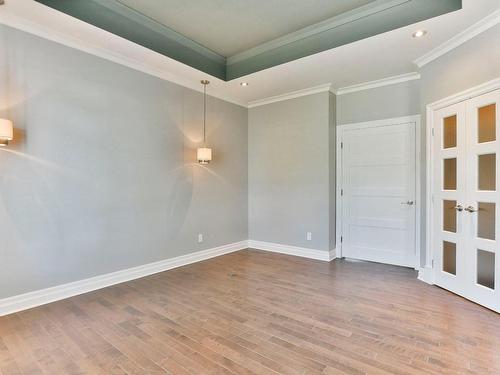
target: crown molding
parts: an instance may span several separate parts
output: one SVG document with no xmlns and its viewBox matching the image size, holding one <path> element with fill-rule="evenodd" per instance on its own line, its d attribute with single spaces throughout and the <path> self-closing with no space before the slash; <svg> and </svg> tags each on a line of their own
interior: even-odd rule
<svg viewBox="0 0 500 375">
<path fill-rule="evenodd" d="M 383 79 L 372 81 L 362 83 L 337 89 L 333 88 L 331 84 L 325 84 L 316 86 L 279 95 L 248 102 L 247 108 L 252 108 L 300 97 L 328 91 L 333 93 L 339 95 L 376 88 L 419 79 L 421 78 L 420 73 L 415 72 L 389 77 Z"/>
<path fill-rule="evenodd" d="M 488 81 L 476 86 L 465 90 L 443 99 L 431 103 L 426 106 L 429 110 L 435 111 L 464 101 L 500 89 L 500 78 L 498 78 Z"/>
<path fill-rule="evenodd" d="M 341 95 L 370 89 L 380 87 L 401 83 L 409 81 L 416 80 L 420 79 L 420 73 L 415 72 L 399 75 L 385 78 L 378 80 L 366 82 L 346 87 L 340 88 L 336 91 L 337 95 Z"/>
<path fill-rule="evenodd" d="M 475 37 L 500 23 L 500 10 L 497 10 L 458 34 L 444 43 L 422 56 L 413 61 L 420 68 L 424 66 L 449 52 Z"/>
<path fill-rule="evenodd" d="M 131 56 L 119 53 L 103 47 L 97 43 L 92 42 L 58 31 L 51 27 L 16 15 L 2 10 L 0 14 L 0 24 L 31 34 L 92 55 L 147 74 L 198 92 L 203 92 L 203 88 L 200 88 L 199 81 L 194 81 L 183 77 L 168 70 L 147 63 L 145 58 L 141 59 L 132 57 L 132 56 L 143 56 L 151 54 L 159 55 L 163 59 L 172 61 L 176 64 L 182 64 L 139 45 L 83 22 L 78 20 L 73 21 L 80 24 L 76 26 L 85 29 L 92 28 L 98 31 L 101 36 L 101 40 L 106 40 L 107 45 L 113 45 L 114 41 L 118 41 L 121 43 L 128 43 L 130 46 Z M 211 91 L 210 96 L 247 108 L 247 103 L 222 94 Z M 53 17 L 70 17 L 61 13 Z M 206 74 L 200 71 L 200 76 L 205 76 Z M 11 4 L 5 4 L 6 8 Z M 33 11 L 37 10 L 33 5 Z"/>
<path fill-rule="evenodd" d="M 329 84 L 324 84 L 300 90 L 294 91 L 279 95 L 265 98 L 249 102 L 247 106 L 248 108 L 252 108 L 261 106 L 273 103 L 278 102 L 310 95 L 322 92 L 332 91 L 333 93 L 330 82 Z"/>
</svg>

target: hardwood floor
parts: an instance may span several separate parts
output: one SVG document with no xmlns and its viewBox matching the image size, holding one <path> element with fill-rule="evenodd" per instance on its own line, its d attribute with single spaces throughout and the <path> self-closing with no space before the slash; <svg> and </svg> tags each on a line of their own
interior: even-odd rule
<svg viewBox="0 0 500 375">
<path fill-rule="evenodd" d="M 9 374 L 345 374 L 500 374 L 500 316 L 439 288 L 418 281 L 414 270 L 370 263 L 337 260 L 329 263 L 251 250 L 245 250 L 8 316 L 0 318 L 0 374 Z"/>
</svg>

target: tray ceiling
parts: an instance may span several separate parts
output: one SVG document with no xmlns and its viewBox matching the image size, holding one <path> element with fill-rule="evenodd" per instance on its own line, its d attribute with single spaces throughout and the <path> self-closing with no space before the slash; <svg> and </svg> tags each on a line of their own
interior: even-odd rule
<svg viewBox="0 0 500 375">
<path fill-rule="evenodd" d="M 35 0 L 41 3 L 209 74 L 227 81 L 262 70 L 347 44 L 457 10 L 463 6 L 461 0 L 290 0 L 202 0 L 194 2 L 179 0 Z"/>
<path fill-rule="evenodd" d="M 175 0 L 116 0 L 132 9 L 153 19 L 223 56 L 228 57 L 244 51 L 263 43 L 299 30 L 306 27 L 374 2 L 376 0 L 286 0 L 286 4 L 281 0 L 199 0 L 195 1 Z"/>
</svg>

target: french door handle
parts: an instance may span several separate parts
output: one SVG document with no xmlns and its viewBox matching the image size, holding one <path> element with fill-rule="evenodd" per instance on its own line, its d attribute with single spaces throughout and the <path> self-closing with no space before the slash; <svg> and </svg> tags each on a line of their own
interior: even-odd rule
<svg viewBox="0 0 500 375">
<path fill-rule="evenodd" d="M 463 206 L 459 205 L 457 205 L 454 207 L 458 212 L 462 212 L 464 210 Z"/>
<path fill-rule="evenodd" d="M 467 206 L 469 207 L 465 208 L 465 212 L 466 211 L 470 213 L 474 213 L 478 211 L 477 209 L 476 209 L 472 206 Z"/>
</svg>

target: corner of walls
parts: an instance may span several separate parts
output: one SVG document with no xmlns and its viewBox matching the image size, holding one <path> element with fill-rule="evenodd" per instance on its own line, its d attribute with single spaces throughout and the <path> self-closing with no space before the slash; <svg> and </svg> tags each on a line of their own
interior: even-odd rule
<svg viewBox="0 0 500 375">
<path fill-rule="evenodd" d="M 329 211 L 329 241 L 330 249 L 335 249 L 336 245 L 336 193 L 337 189 L 336 182 L 336 169 L 337 157 L 336 140 L 337 112 L 337 95 L 331 92 L 329 94 Z"/>
</svg>

